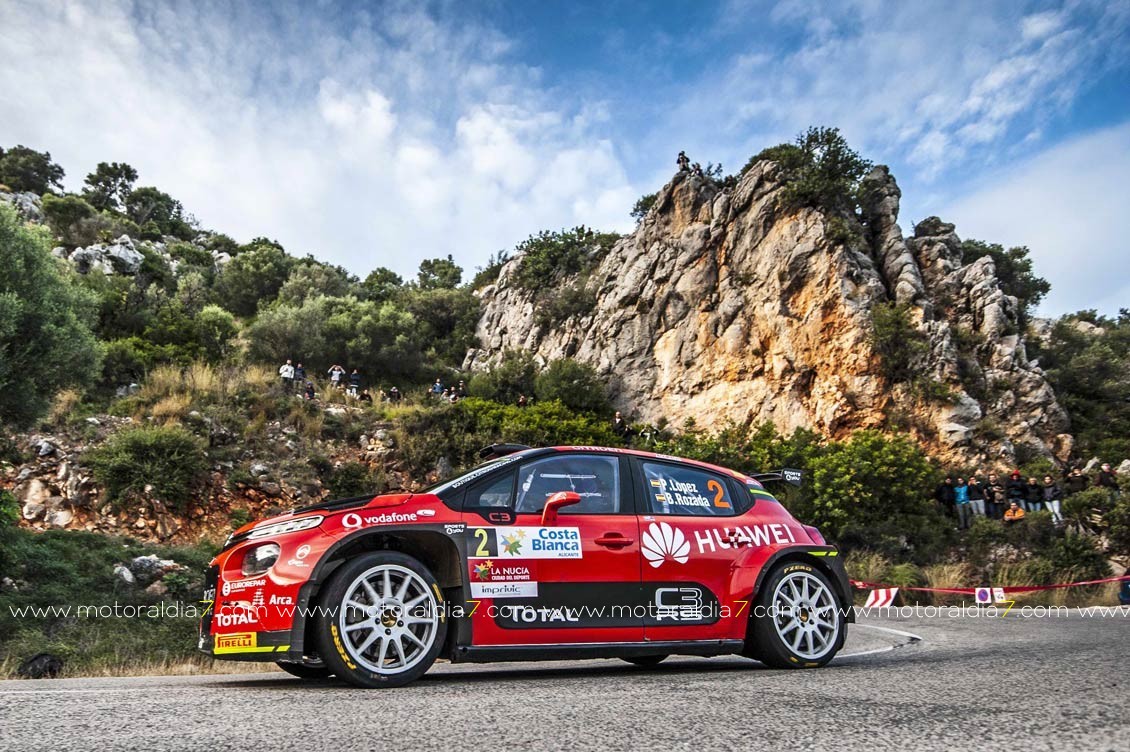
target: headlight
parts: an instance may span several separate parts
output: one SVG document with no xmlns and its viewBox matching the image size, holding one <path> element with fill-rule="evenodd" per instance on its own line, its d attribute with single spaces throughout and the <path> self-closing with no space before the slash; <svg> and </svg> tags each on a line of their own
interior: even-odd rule
<svg viewBox="0 0 1130 752">
<path fill-rule="evenodd" d="M 309 529 L 320 525 L 324 518 L 320 515 L 316 515 L 299 519 L 263 525 L 253 529 L 247 536 L 249 540 L 278 535 Z"/>
<path fill-rule="evenodd" d="M 244 554 L 241 571 L 243 575 L 248 577 L 264 573 L 271 568 L 278 559 L 280 554 L 280 546 L 275 543 L 267 543 L 248 550 Z"/>
</svg>

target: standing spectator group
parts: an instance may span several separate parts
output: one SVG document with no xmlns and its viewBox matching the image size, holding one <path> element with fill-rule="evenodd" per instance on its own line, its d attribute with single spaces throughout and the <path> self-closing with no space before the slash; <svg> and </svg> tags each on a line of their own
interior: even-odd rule
<svg viewBox="0 0 1130 752">
<path fill-rule="evenodd" d="M 1064 521 L 1062 504 L 1065 498 L 1088 489 L 1092 484 L 1091 479 L 1077 466 L 1065 474 L 1061 485 L 1049 474 L 1044 475 L 1042 481 L 1034 476 L 1025 478 L 1019 470 L 1014 470 L 1003 483 L 998 473 L 979 473 L 986 478 L 983 484 L 974 473 L 969 478 L 948 476 L 935 488 L 933 496 L 936 504 L 947 514 L 955 518 L 959 529 L 968 529 L 976 516 L 1000 520 L 1010 523 L 1024 518 L 1026 514 L 1041 511 L 1049 512 L 1054 523 L 1060 524 Z M 1094 487 L 1103 488 L 1113 495 L 1120 494 L 1118 480 L 1108 463 L 1104 463 L 1093 482 Z"/>
</svg>

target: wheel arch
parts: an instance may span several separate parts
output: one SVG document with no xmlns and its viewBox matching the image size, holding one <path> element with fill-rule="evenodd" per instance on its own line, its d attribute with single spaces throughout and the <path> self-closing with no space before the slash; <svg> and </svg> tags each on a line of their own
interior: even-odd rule
<svg viewBox="0 0 1130 752">
<path fill-rule="evenodd" d="M 320 596 L 323 586 L 340 566 L 354 557 L 366 553 L 384 551 L 393 551 L 411 556 L 427 566 L 443 591 L 463 587 L 464 577 L 461 553 L 454 540 L 441 532 L 433 530 L 375 530 L 358 531 L 335 542 L 317 562 L 310 577 L 299 591 L 299 604 L 292 623 L 290 659 L 301 661 L 303 656 L 316 652 L 316 638 L 310 626 L 313 619 L 306 616 L 320 604 Z"/>
<path fill-rule="evenodd" d="M 851 588 L 839 552 L 831 548 L 814 549 L 810 547 L 790 547 L 779 550 L 769 557 L 759 569 L 749 596 L 751 604 L 758 598 L 765 580 L 773 569 L 784 563 L 793 562 L 808 564 L 819 570 L 829 578 L 845 612 L 847 622 L 854 622 L 853 603 Z"/>
</svg>

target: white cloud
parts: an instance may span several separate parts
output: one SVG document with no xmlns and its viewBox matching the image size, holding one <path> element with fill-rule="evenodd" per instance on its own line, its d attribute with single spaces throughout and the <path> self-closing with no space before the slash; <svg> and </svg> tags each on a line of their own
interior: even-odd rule
<svg viewBox="0 0 1130 752">
<path fill-rule="evenodd" d="M 17 3 L 0 3 L 0 142 L 46 149 L 68 170 L 67 187 L 75 191 L 97 161 L 127 161 L 139 170 L 142 184 L 155 184 L 181 200 L 205 225 L 244 240 L 256 235 L 274 236 L 295 254 L 312 253 L 362 274 L 382 264 L 410 277 L 421 259 L 451 253 L 470 272 L 496 250 L 510 247 L 537 230 L 584 223 L 603 229 L 628 229 L 634 192 L 604 131 L 609 125 L 599 102 L 565 100 L 538 87 L 539 71 L 505 59 L 512 43 L 492 29 L 470 23 L 442 24 L 410 4 L 385 6 L 379 14 L 325 7 L 317 13 L 301 4 L 256 9 L 249 5 L 140 6 L 108 0 L 98 5 Z"/>
<path fill-rule="evenodd" d="M 1041 307 L 1041 315 L 1057 315 L 1093 307 L 1111 316 L 1121 308 L 1130 308 L 1130 219 L 1127 177 L 1130 173 L 1130 122 L 1063 143 L 996 175 L 991 181 L 940 211 L 939 216 L 956 224 L 958 235 L 1013 246 L 1024 245 L 1030 249 L 1036 273 L 1050 281 L 1053 289 Z"/>
</svg>

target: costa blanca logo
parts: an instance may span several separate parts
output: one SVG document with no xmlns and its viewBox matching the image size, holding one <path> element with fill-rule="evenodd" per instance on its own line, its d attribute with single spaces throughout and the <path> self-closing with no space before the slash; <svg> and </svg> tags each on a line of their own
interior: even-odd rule
<svg viewBox="0 0 1130 752">
<path fill-rule="evenodd" d="M 666 561 L 671 560 L 680 564 L 686 563 L 689 559 L 690 545 L 681 530 L 665 522 L 651 524 L 644 534 L 641 548 L 644 556 L 653 568 L 658 568 Z"/>
</svg>

